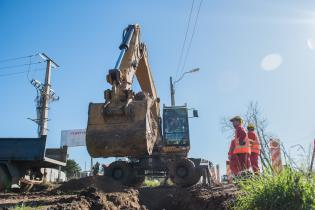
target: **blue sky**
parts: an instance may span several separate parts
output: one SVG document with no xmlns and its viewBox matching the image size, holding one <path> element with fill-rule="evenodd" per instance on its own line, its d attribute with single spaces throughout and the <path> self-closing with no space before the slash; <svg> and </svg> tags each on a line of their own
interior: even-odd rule
<svg viewBox="0 0 315 210">
<path fill-rule="evenodd" d="M 198 25 L 184 71 L 200 66 L 201 71 L 186 77 L 177 85 L 176 100 L 178 105 L 185 103 L 199 110 L 200 118 L 190 120 L 192 149 L 189 156 L 206 158 L 223 166 L 227 157 L 229 139 L 221 132 L 220 121 L 222 117 L 243 114 L 250 101 L 258 101 L 269 123 L 268 130 L 276 135 L 289 147 L 298 143 L 308 147 L 315 135 L 313 119 L 315 115 L 314 79 L 315 73 L 315 29 L 315 1 L 216 1 L 204 0 L 200 12 Z M 39 52 L 44 52 L 51 56 L 61 67 L 53 72 L 52 81 L 53 88 L 62 100 L 51 104 L 49 127 L 48 147 L 59 147 L 61 130 L 86 127 L 88 102 L 103 102 L 103 90 L 110 88 L 105 79 L 108 69 L 113 68 L 117 57 L 123 28 L 132 23 L 140 23 L 142 30 L 142 38 L 148 46 L 149 58 L 155 82 L 162 104 L 170 104 L 169 89 L 169 76 L 175 75 L 186 28 L 191 1 L 108 1 L 17 1 L 1 0 L 0 5 L 0 60 L 8 58 L 33 54 Z M 14 136 L 29 137 L 36 135 L 36 125 L 26 118 L 35 116 L 34 98 L 36 94 L 34 89 L 29 83 L 25 74 L 10 76 L 0 76 L 1 115 L 0 126 L 0 137 Z M 263 58 L 270 54 L 280 55 L 282 62 L 272 71 L 265 71 L 261 65 Z M 85 160 L 89 164 L 89 158 L 85 148 L 70 148 L 70 158 L 76 159 L 84 169 Z M 4 66 L 30 62 L 27 59 L 8 63 L 0 63 L 0 71 L 0 75 L 20 71 L 25 71 L 28 67 L 1 69 Z M 43 80 L 44 71 L 31 71 L 28 76 Z M 37 65 L 32 69 L 42 69 L 44 65 Z"/>
</svg>

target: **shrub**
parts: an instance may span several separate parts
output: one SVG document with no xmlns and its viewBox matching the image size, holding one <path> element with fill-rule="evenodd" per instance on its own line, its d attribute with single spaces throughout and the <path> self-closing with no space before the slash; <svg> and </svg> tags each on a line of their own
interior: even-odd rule
<svg viewBox="0 0 315 210">
<path fill-rule="evenodd" d="M 259 176 L 255 176 L 246 180 L 240 181 L 240 193 L 237 197 L 235 205 L 233 208 L 239 210 L 283 210 L 281 209 L 290 210 L 304 210 L 315 209 L 315 181 L 314 177 L 310 177 L 300 172 L 288 168 L 276 175 L 274 175 L 270 172 Z"/>
<path fill-rule="evenodd" d="M 143 186 L 150 187 L 155 187 L 160 186 L 160 182 L 158 180 L 154 179 L 152 180 L 146 179 L 143 184 Z"/>
</svg>

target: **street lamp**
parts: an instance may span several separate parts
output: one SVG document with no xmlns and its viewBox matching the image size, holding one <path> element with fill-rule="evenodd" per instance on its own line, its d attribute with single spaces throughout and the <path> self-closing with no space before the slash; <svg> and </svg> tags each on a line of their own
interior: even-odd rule
<svg viewBox="0 0 315 210">
<path fill-rule="evenodd" d="M 170 79 L 170 84 L 171 100 L 171 105 L 174 106 L 175 106 L 175 84 L 177 83 L 184 78 L 185 75 L 188 74 L 196 72 L 200 70 L 199 68 L 195 68 L 189 71 L 184 72 L 177 80 L 173 82 L 173 80 L 171 76 Z"/>
</svg>

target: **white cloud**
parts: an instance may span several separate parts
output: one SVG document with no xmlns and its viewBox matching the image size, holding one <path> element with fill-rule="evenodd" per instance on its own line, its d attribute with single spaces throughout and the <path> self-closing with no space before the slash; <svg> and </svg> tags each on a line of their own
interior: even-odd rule
<svg viewBox="0 0 315 210">
<path fill-rule="evenodd" d="M 274 54 L 269 54 L 264 57 L 261 62 L 261 66 L 263 70 L 267 71 L 271 71 L 275 70 L 281 66 L 283 60 L 281 55 L 280 54 L 272 53 Z"/>
<path fill-rule="evenodd" d="M 309 38 L 308 40 L 307 38 L 307 45 L 310 50 L 314 50 L 315 48 L 314 39 L 313 38 Z"/>
</svg>

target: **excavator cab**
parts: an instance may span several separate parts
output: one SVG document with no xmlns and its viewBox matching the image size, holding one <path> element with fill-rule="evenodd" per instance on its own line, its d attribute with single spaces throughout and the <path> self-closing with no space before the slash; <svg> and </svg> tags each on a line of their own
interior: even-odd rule
<svg viewBox="0 0 315 210">
<path fill-rule="evenodd" d="M 163 141 L 162 152 L 168 154 L 181 154 L 186 157 L 190 149 L 189 127 L 188 120 L 188 110 L 186 106 L 163 106 Z"/>
<path fill-rule="evenodd" d="M 164 145 L 167 146 L 189 146 L 190 143 L 189 138 L 188 114 L 187 107 L 185 106 L 177 106 L 165 107 L 164 105 L 163 112 L 163 129 Z"/>
</svg>

